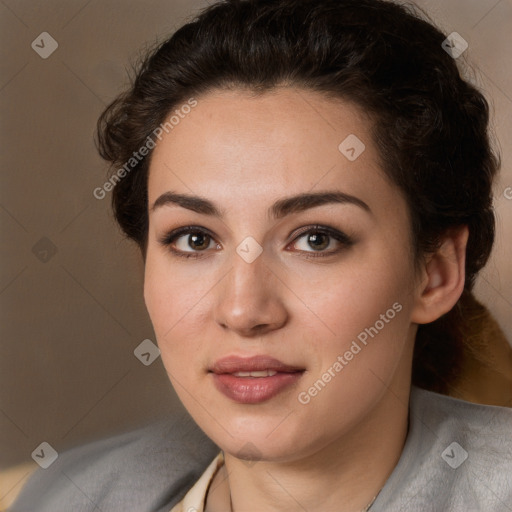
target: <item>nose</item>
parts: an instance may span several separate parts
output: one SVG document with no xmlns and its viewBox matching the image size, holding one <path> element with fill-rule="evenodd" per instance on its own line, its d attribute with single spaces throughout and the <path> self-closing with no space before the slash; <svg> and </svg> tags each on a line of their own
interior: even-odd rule
<svg viewBox="0 0 512 512">
<path fill-rule="evenodd" d="M 229 330 L 241 336 L 246 337 L 260 336 L 284 326 L 288 319 L 288 313 L 284 303 L 282 293 L 284 285 L 266 264 L 263 252 L 257 259 L 250 263 L 243 260 L 238 254 L 234 254 L 232 260 L 232 267 L 229 273 L 215 289 L 216 296 L 215 311 L 215 321 L 225 330 Z"/>
</svg>

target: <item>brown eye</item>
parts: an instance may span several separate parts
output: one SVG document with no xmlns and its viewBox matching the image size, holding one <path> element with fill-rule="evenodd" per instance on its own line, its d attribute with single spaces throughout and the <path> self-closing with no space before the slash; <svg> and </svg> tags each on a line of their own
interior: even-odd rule
<svg viewBox="0 0 512 512">
<path fill-rule="evenodd" d="M 214 248 L 220 248 L 220 245 L 216 243 L 212 236 L 203 229 L 195 226 L 189 226 L 172 231 L 159 240 L 162 245 L 168 248 L 173 253 L 179 256 L 190 257 L 195 257 L 199 256 L 201 252 L 207 252 L 207 249 Z"/>
<path fill-rule="evenodd" d="M 329 246 L 329 236 L 323 233 L 314 233 L 307 236 L 307 244 L 315 250 L 323 250 Z"/>
<path fill-rule="evenodd" d="M 353 245 L 354 241 L 349 236 L 344 233 L 329 227 L 316 225 L 304 228 L 300 234 L 295 239 L 292 245 L 297 250 L 313 257 L 329 256 L 339 252 Z"/>
<path fill-rule="evenodd" d="M 207 249 L 210 244 L 211 238 L 208 234 L 200 233 L 198 234 L 188 234 L 188 246 L 195 250 L 202 250 Z"/>
</svg>

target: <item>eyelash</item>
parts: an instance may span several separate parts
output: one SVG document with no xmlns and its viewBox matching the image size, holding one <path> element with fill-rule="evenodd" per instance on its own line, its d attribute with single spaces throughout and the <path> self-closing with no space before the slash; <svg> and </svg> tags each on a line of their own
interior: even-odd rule
<svg viewBox="0 0 512 512">
<path fill-rule="evenodd" d="M 328 257 L 338 253 L 354 244 L 354 240 L 343 232 L 334 229 L 327 226 L 316 225 L 306 226 L 297 233 L 294 239 L 291 243 L 295 243 L 305 235 L 312 233 L 326 235 L 334 239 L 340 243 L 342 247 L 328 252 L 312 251 L 299 251 L 305 254 L 303 257 L 308 258 Z M 175 256 L 186 258 L 200 258 L 204 256 L 200 253 L 208 251 L 189 251 L 185 252 L 172 248 L 172 244 L 180 237 L 187 234 L 196 234 L 198 233 L 209 236 L 211 240 L 215 241 L 213 235 L 207 230 L 198 226 L 187 226 L 170 232 L 164 235 L 159 241 L 161 245 L 169 249 Z"/>
</svg>

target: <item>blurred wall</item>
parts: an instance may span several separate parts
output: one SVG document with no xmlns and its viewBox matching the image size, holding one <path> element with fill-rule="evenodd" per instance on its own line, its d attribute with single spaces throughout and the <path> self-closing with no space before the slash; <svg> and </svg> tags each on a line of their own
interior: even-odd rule
<svg viewBox="0 0 512 512">
<path fill-rule="evenodd" d="M 141 48 L 164 38 L 207 2 L 195 0 L 71 0 L 1 0 L 0 5 L 1 46 L 0 91 L 2 154 L 2 177 L 0 213 L 3 241 L 0 287 L 2 339 L 0 350 L 1 394 L 0 398 L 1 466 L 7 467 L 29 461 L 32 451 L 44 440 L 60 451 L 75 444 L 136 426 L 180 406 L 158 358 L 146 367 L 133 353 L 143 339 L 155 340 L 142 298 L 143 265 L 136 248 L 122 239 L 109 211 L 110 195 L 101 201 L 93 196 L 93 190 L 105 182 L 106 169 L 95 150 L 92 137 L 98 115 L 126 83 L 126 67 L 136 60 Z M 421 4 L 447 33 L 458 32 L 470 43 L 466 55 L 476 67 L 475 81 L 487 91 L 492 103 L 494 129 L 502 147 L 503 171 L 495 192 L 499 234 L 493 256 L 478 282 L 477 296 L 486 303 L 512 341 L 512 268 L 510 260 L 510 238 L 512 222 L 512 166 L 512 63 L 510 57 L 512 22 L 512 3 L 508 0 L 420 0 Z"/>
</svg>

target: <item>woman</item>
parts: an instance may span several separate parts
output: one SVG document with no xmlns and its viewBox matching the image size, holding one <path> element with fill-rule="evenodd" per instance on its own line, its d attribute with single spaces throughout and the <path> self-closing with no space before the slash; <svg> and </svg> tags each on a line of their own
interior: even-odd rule
<svg viewBox="0 0 512 512">
<path fill-rule="evenodd" d="M 488 110 L 484 97 L 462 77 L 440 31 L 404 7 L 383 0 L 230 0 L 207 7 L 197 19 L 185 25 L 146 59 L 131 89 L 106 110 L 99 122 L 100 154 L 115 166 L 113 203 L 117 219 L 124 232 L 140 246 L 145 262 L 144 296 L 169 378 L 194 421 L 221 450 L 195 484 L 168 499 L 165 509 L 175 511 L 429 511 L 509 510 L 512 505 L 512 414 L 505 408 L 480 406 L 420 389 L 418 385 L 448 393 L 460 376 L 469 324 L 465 312 L 476 276 L 489 257 L 494 237 L 492 183 L 499 166 L 487 140 Z"/>
<path fill-rule="evenodd" d="M 391 489 L 398 461 L 420 449 L 406 446 L 417 438 L 420 420 L 408 412 L 415 340 L 417 348 L 413 379 L 428 379 L 429 368 L 424 346 L 436 321 L 453 322 L 462 311 L 477 274 L 488 258 L 494 234 L 490 187 L 498 165 L 487 140 L 487 107 L 482 95 L 460 77 L 453 56 L 443 49 L 443 34 L 396 4 L 378 1 L 284 1 L 224 2 L 209 7 L 198 19 L 182 28 L 147 60 L 130 92 L 107 109 L 100 123 L 100 147 L 104 158 L 120 167 L 151 134 L 159 139 L 150 155 L 115 186 L 114 205 L 122 229 L 141 246 L 145 260 L 145 298 L 168 375 L 184 405 L 204 432 L 222 449 L 196 486 L 173 511 L 187 510 L 338 510 L 397 509 L 406 495 L 414 510 L 469 510 L 488 502 L 488 497 L 463 495 L 466 486 L 486 485 L 485 481 L 459 479 L 449 461 L 469 456 L 459 440 L 455 422 L 474 424 L 478 414 L 506 419 L 508 410 L 471 411 L 467 405 L 440 399 L 414 390 L 411 410 L 452 406 L 453 411 L 436 426 L 449 428 L 450 436 L 429 440 L 427 461 L 412 463 L 422 476 L 407 475 L 398 494 Z M 456 329 L 447 330 L 435 361 L 445 382 L 456 372 Z M 510 474 L 488 494 L 496 496 L 496 510 L 510 498 Z M 511 463 L 496 455 L 493 465 L 502 471 Z M 452 488 L 438 487 L 448 479 Z"/>
</svg>

